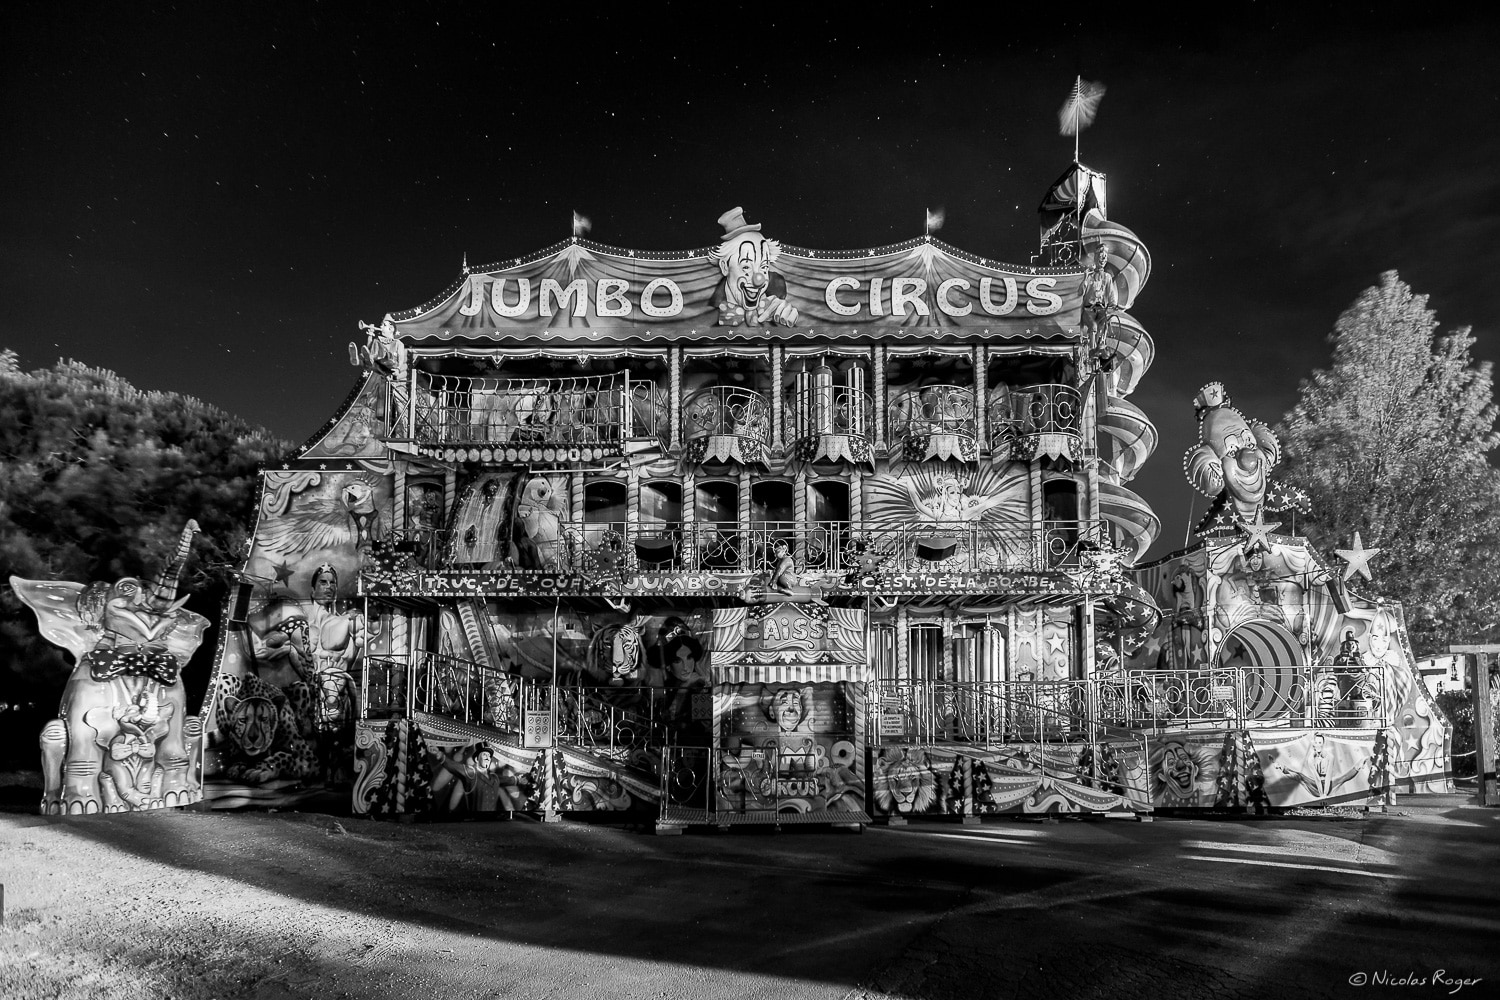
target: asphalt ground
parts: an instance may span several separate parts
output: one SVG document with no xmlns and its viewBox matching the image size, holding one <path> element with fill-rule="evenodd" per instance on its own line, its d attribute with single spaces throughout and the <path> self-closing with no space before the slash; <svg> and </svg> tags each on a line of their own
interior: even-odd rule
<svg viewBox="0 0 1500 1000">
<path fill-rule="evenodd" d="M 0 997 L 429 997 L 852 998 L 1271 997 L 1500 996 L 1500 810 L 1475 807 L 1463 795 L 1399 800 L 1389 813 L 1330 817 L 987 820 L 975 826 L 937 820 L 890 828 L 697 831 L 675 837 L 581 822 L 392 823 L 307 812 L 253 813 L 166 812 L 57 820 L 14 813 L 0 815 L 0 875 L 7 914 L 0 936 Z"/>
</svg>

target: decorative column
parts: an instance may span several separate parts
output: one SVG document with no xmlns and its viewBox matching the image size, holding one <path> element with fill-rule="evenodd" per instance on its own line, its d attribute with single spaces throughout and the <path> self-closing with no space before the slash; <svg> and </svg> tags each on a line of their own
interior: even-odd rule
<svg viewBox="0 0 1500 1000">
<path fill-rule="evenodd" d="M 457 470 L 449 463 L 445 465 L 443 476 L 444 490 L 444 507 L 445 527 L 451 529 L 455 526 L 448 520 L 456 516 L 455 508 L 457 497 Z"/>
<path fill-rule="evenodd" d="M 941 658 L 941 680 L 949 683 L 956 682 L 956 665 L 953 653 L 953 619 L 951 609 L 945 610 L 941 618 L 942 641 Z"/>
<path fill-rule="evenodd" d="M 625 564 L 632 572 L 638 569 L 635 542 L 639 531 L 640 513 L 640 467 L 632 464 L 625 469 L 627 491 L 626 498 L 626 523 L 622 542 L 625 552 Z"/>
<path fill-rule="evenodd" d="M 580 472 L 573 472 L 568 475 L 570 521 L 575 525 L 581 525 L 584 519 L 585 501 L 585 489 L 584 474 Z"/>
<path fill-rule="evenodd" d="M 896 618 L 896 625 L 894 637 L 897 680 L 910 682 L 911 678 L 910 669 L 909 627 L 910 625 L 908 607 L 904 604 L 900 604 L 897 609 Z"/>
<path fill-rule="evenodd" d="M 695 570 L 698 566 L 696 548 L 697 539 L 696 522 L 696 470 L 690 467 L 683 474 L 681 480 L 681 511 L 682 539 L 681 556 L 684 566 Z"/>
<path fill-rule="evenodd" d="M 1094 624 L 1094 611 L 1096 604 L 1095 598 L 1090 594 L 1080 607 L 1080 620 L 1077 633 L 1081 636 L 1082 649 L 1079 662 L 1082 678 L 1088 680 L 1094 677 L 1096 668 L 1094 648 L 1095 639 Z"/>
<path fill-rule="evenodd" d="M 783 429 L 784 417 L 784 401 L 782 389 L 784 346 L 773 344 L 770 348 L 771 376 L 770 396 L 771 400 L 772 436 L 771 446 L 773 453 L 779 457 L 783 455 L 785 449 Z"/>
<path fill-rule="evenodd" d="M 988 354 L 987 345 L 980 343 L 972 348 L 974 376 L 976 445 L 980 456 L 990 451 L 987 423 L 987 400 L 988 388 L 987 384 Z"/>
<path fill-rule="evenodd" d="M 800 572 L 807 568 L 809 541 L 813 536 L 814 528 L 810 512 L 810 493 L 811 487 L 808 481 L 805 463 L 798 466 L 794 479 L 794 502 L 793 517 L 795 524 L 793 549 L 797 562 L 796 569 Z"/>
<path fill-rule="evenodd" d="M 874 449 L 876 454 L 884 455 L 886 448 L 886 349 L 884 345 L 877 344 L 871 348 L 872 380 L 874 403 Z"/>
<path fill-rule="evenodd" d="M 750 490 L 752 481 L 749 469 L 741 466 L 739 470 L 737 495 L 738 499 L 737 523 L 737 535 L 740 540 L 739 558 L 741 571 L 753 572 L 755 568 L 751 566 L 750 537 L 749 532 L 752 512 Z"/>
<path fill-rule="evenodd" d="M 407 506 L 407 461 L 396 461 L 393 476 L 393 509 L 392 514 L 395 524 L 404 538 L 410 527 Z"/>
<path fill-rule="evenodd" d="M 677 453 L 681 447 L 681 422 L 682 402 L 681 398 L 682 384 L 682 347 L 674 346 L 669 349 L 668 360 L 669 364 L 668 385 L 667 390 L 669 414 L 669 435 L 668 450 L 672 453 Z"/>
</svg>

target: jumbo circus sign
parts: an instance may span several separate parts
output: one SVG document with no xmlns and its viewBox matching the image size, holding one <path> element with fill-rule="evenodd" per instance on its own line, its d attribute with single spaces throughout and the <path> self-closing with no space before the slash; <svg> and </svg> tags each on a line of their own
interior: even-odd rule
<svg viewBox="0 0 1500 1000">
<path fill-rule="evenodd" d="M 1084 277 L 1082 270 L 1018 266 L 986 260 L 927 237 L 869 250 L 825 251 L 780 245 L 734 210 L 719 218 L 724 231 L 718 246 L 674 253 L 647 253 L 576 239 L 529 256 L 471 271 L 437 301 L 393 317 L 402 337 L 443 339 L 548 330 L 565 341 L 609 341 L 613 329 L 622 327 L 634 341 L 690 329 L 704 337 L 767 336 L 811 327 L 874 328 L 927 328 L 964 327 L 1001 336 L 1042 336 L 1079 323 Z"/>
<path fill-rule="evenodd" d="M 366 571 L 362 576 L 365 593 L 372 595 L 450 597 L 506 596 L 689 596 L 741 598 L 746 584 L 739 578 L 708 573 L 642 573 L 607 579 L 573 573 L 487 571 L 483 572 L 441 573 L 422 572 L 387 574 Z M 834 579 L 825 582 L 820 591 L 827 596 L 919 596 L 945 594 L 1045 595 L 1079 593 L 1085 589 L 1063 572 L 957 572 L 949 573 L 899 573 Z"/>
</svg>

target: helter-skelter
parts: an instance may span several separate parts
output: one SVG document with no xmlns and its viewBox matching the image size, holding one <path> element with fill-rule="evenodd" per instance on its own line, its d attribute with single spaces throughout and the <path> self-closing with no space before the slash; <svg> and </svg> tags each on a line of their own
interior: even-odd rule
<svg viewBox="0 0 1500 1000">
<path fill-rule="evenodd" d="M 46 739 L 47 809 L 147 808 L 203 798 L 218 807 L 291 804 L 327 787 L 348 791 L 356 813 L 382 815 L 604 814 L 671 832 L 692 825 L 898 822 L 915 816 L 1359 804 L 1445 783 L 1447 729 L 1424 700 L 1397 604 L 1363 599 L 1298 536 L 1280 530 L 1303 499 L 1270 480 L 1280 449 L 1269 429 L 1239 413 L 1218 383 L 1198 394 L 1200 440 L 1184 460 L 1189 481 L 1214 502 L 1187 549 L 1139 566 L 1160 525 L 1128 484 L 1157 446 L 1156 428 L 1128 398 L 1154 358 L 1153 340 L 1129 312 L 1151 271 L 1145 245 L 1106 214 L 1104 176 L 1075 162 L 1044 196 L 1040 251 L 1027 266 L 991 261 L 925 236 L 880 248 L 828 252 L 780 244 L 732 208 L 707 247 L 673 253 L 622 249 L 580 238 L 463 273 L 435 300 L 368 325 L 350 352 L 362 376 L 329 423 L 283 464 L 264 470 L 244 583 L 221 621 L 215 672 L 203 710 L 201 767 L 175 764 L 200 728 L 170 696 L 142 705 L 146 681 L 84 677 L 105 643 L 168 646 L 121 669 L 132 679 L 186 658 L 202 632 L 169 601 L 169 590 L 13 582 L 47 625 L 63 619 L 82 673 Z M 1356 542 L 1344 578 L 1369 561 Z"/>
</svg>

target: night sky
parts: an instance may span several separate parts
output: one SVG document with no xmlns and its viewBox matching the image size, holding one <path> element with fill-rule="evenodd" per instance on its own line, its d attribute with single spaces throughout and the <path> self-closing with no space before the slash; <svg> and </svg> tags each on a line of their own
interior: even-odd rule
<svg viewBox="0 0 1500 1000">
<path fill-rule="evenodd" d="M 782 242 L 818 249 L 864 248 L 921 235 L 926 208 L 945 211 L 941 240 L 987 257 L 1024 264 L 1037 247 L 1036 204 L 1072 158 L 1072 140 L 1058 135 L 1056 113 L 1078 72 L 1109 87 L 1094 125 L 1082 135 L 1082 161 L 1109 174 L 1109 215 L 1146 241 L 1155 271 L 1132 311 L 1156 340 L 1158 360 L 1132 398 L 1161 429 L 1162 445 L 1134 483 L 1165 523 L 1152 557 L 1182 544 L 1191 497 L 1179 461 L 1195 437 L 1191 399 L 1202 383 L 1220 378 L 1245 413 L 1274 423 L 1294 401 L 1299 381 L 1330 358 L 1326 336 L 1340 311 L 1391 267 L 1430 299 L 1444 328 L 1472 325 L 1479 359 L 1500 357 L 1500 34 L 1494 21 L 1361 6 L 1286 19 L 1255 6 L 1220 8 L 1219 22 L 1185 18 L 1143 22 L 1060 3 L 975 20 L 960 7 L 768 5 L 628 5 L 609 17 L 580 6 L 424 4 L 352 14 L 346 6 L 5 4 L 0 17 L 0 348 L 17 349 L 27 370 L 67 357 L 115 370 L 139 386 L 188 392 L 300 443 L 318 429 L 354 384 L 345 346 L 363 321 L 424 303 L 458 277 L 464 253 L 475 266 L 527 253 L 568 237 L 573 210 L 591 218 L 593 240 L 648 251 L 713 245 L 718 215 L 737 204 Z"/>
</svg>

